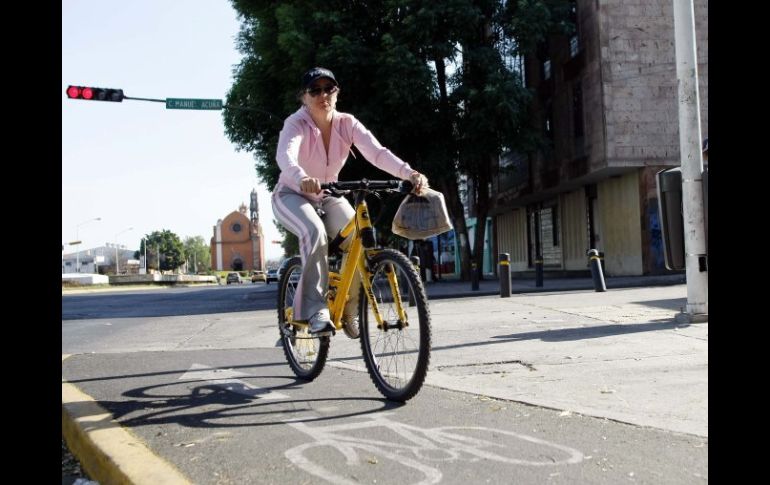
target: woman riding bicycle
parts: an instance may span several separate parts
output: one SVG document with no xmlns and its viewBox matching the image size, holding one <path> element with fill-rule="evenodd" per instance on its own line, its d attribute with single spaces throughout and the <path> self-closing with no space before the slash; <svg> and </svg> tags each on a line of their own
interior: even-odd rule
<svg viewBox="0 0 770 485">
<path fill-rule="evenodd" d="M 327 305 L 326 292 L 328 288 L 328 247 L 327 234 L 335 235 L 355 213 L 349 202 L 344 198 L 333 197 L 321 192 L 321 183 L 335 182 L 353 145 L 375 166 L 398 178 L 411 181 L 417 194 L 429 186 L 427 178 L 380 144 L 367 128 L 351 114 L 338 112 L 335 108 L 340 88 L 334 74 L 326 68 L 316 67 L 302 75 L 300 98 L 303 106 L 287 118 L 280 133 L 276 156 L 281 173 L 272 197 L 272 207 L 275 216 L 284 227 L 298 237 L 303 269 L 294 303 L 295 320 L 308 320 L 311 333 L 318 336 L 331 334 L 334 330 Z M 350 290 L 350 298 L 343 313 L 342 321 L 348 335 L 355 339 L 358 335 L 357 307 L 360 276 L 356 275 Z M 347 240 L 341 247 L 346 248 Z"/>
</svg>

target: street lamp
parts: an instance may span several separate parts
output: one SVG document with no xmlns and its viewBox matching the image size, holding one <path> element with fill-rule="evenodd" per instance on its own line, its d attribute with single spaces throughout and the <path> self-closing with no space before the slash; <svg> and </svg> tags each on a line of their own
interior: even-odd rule
<svg viewBox="0 0 770 485">
<path fill-rule="evenodd" d="M 147 272 L 147 247 L 146 236 L 142 238 L 144 251 L 144 265 L 143 263 L 144 269 L 144 273 L 146 276 Z"/>
<path fill-rule="evenodd" d="M 130 227 L 120 232 L 115 235 L 115 243 L 116 265 L 116 277 L 119 273 L 119 260 L 118 247 L 119 245 L 117 241 L 118 240 L 118 236 L 126 232 L 130 231 L 134 229 L 133 227 Z"/>
<path fill-rule="evenodd" d="M 75 241 L 78 247 L 76 254 L 76 272 L 78 273 L 80 272 L 79 257 L 79 246 L 81 242 L 79 238 L 79 227 L 91 222 L 97 221 L 101 221 L 100 217 L 90 219 L 81 223 L 76 226 L 76 234 Z"/>
</svg>

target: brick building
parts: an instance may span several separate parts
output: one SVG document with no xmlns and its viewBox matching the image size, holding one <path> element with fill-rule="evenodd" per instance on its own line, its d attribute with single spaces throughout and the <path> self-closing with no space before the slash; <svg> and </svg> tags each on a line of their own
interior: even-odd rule
<svg viewBox="0 0 770 485">
<path fill-rule="evenodd" d="M 526 85 L 535 92 L 532 120 L 552 144 L 550 148 L 528 158 L 512 152 L 501 157 L 501 165 L 514 169 L 502 173 L 496 184 L 497 207 L 493 215 L 496 250 L 510 253 L 512 271 L 533 270 L 535 255 L 543 255 L 545 270 L 565 272 L 588 270 L 586 250 L 593 247 L 604 253 L 605 272 L 609 275 L 633 275 L 665 273 L 662 250 L 655 173 L 663 168 L 680 165 L 677 88 L 673 9 L 671 0 L 577 0 L 573 2 L 573 14 L 577 30 L 573 37 L 553 36 L 538 49 L 537 55 L 524 59 Z M 708 0 L 694 0 L 695 11 L 702 137 L 708 137 Z"/>
<path fill-rule="evenodd" d="M 248 217 L 246 204 L 241 204 L 238 211 L 233 211 L 223 219 L 218 220 L 213 229 L 213 236 L 211 240 L 211 253 L 212 269 L 220 271 L 234 270 L 236 271 L 265 270 L 264 243 L 262 228 L 259 221 L 257 195 L 256 190 L 252 190 L 251 195 L 250 215 Z"/>
</svg>

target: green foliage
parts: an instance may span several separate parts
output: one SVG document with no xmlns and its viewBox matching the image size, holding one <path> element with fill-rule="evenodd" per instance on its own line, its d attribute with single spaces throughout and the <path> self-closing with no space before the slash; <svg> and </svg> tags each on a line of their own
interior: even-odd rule
<svg viewBox="0 0 770 485">
<path fill-rule="evenodd" d="M 301 0 L 270 2 L 262 0 L 231 0 L 243 23 L 237 41 L 244 60 L 234 69 L 234 81 L 225 103 L 240 108 L 223 110 L 225 132 L 238 149 L 254 153 L 257 176 L 272 190 L 280 174 L 274 157 L 283 119 L 299 108 L 300 75 L 312 66 L 330 67 L 341 85 L 337 109 L 354 114 L 374 133 L 381 143 L 415 168 L 427 174 L 433 187 L 458 183 L 458 175 L 466 174 L 476 187 L 486 186 L 495 176 L 499 154 L 507 149 L 529 154 L 542 142 L 530 123 L 529 110 L 532 93 L 524 86 L 521 73 L 511 70 L 505 59 L 531 52 L 552 33 L 568 32 L 569 0 L 390 0 L 358 1 L 328 0 L 322 4 Z M 369 164 L 358 154 L 349 158 L 340 175 L 341 180 L 365 177 L 373 179 L 390 177 Z M 471 202 L 478 217 L 485 217 L 489 207 L 483 191 Z M 458 231 L 463 214 L 458 200 L 447 201 Z M 387 240 L 390 223 L 383 218 L 378 229 Z M 393 213 L 398 198 L 384 204 L 383 214 Z M 296 254 L 296 246 L 285 237 L 285 254 Z"/>
<path fill-rule="evenodd" d="M 282 240 L 281 247 L 283 248 L 285 257 L 289 257 L 300 254 L 299 249 L 299 242 L 297 236 L 285 229 L 278 221 L 274 220 L 274 223 L 283 237 L 283 242 Z"/>
<path fill-rule="evenodd" d="M 185 257 L 189 264 L 190 270 L 194 273 L 206 271 L 210 270 L 211 261 L 210 245 L 206 243 L 202 236 L 187 237 L 183 243 Z M 196 267 L 192 268 L 194 264 Z"/>
<path fill-rule="evenodd" d="M 165 229 L 161 231 L 156 231 L 148 235 L 142 241 L 140 245 L 140 253 L 144 254 L 146 242 L 147 248 L 147 269 L 158 269 L 158 261 L 160 264 L 160 270 L 167 271 L 176 269 L 185 263 L 185 249 L 182 242 L 177 235 L 170 231 Z"/>
</svg>

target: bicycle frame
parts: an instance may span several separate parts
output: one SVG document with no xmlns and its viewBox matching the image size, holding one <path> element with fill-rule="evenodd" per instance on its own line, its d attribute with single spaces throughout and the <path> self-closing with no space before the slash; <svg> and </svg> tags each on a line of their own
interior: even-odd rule
<svg viewBox="0 0 770 485">
<path fill-rule="evenodd" d="M 342 328 L 342 316 L 344 307 L 346 303 L 355 272 L 358 271 L 361 276 L 364 291 L 376 319 L 378 328 L 382 328 L 384 324 L 375 298 L 372 292 L 371 277 L 366 261 L 366 255 L 375 253 L 377 248 L 365 249 L 362 235 L 365 230 L 373 230 L 365 198 L 365 191 L 358 191 L 355 197 L 355 215 L 340 231 L 335 240 L 344 240 L 352 234 L 353 237 L 339 273 L 330 272 L 329 277 L 330 283 L 336 283 L 336 293 L 330 297 L 329 306 L 331 319 L 337 331 Z M 393 295 L 399 295 L 399 288 L 395 272 L 391 271 L 387 275 Z M 400 298 L 394 298 L 400 322 L 407 324 L 406 314 Z"/>
</svg>

